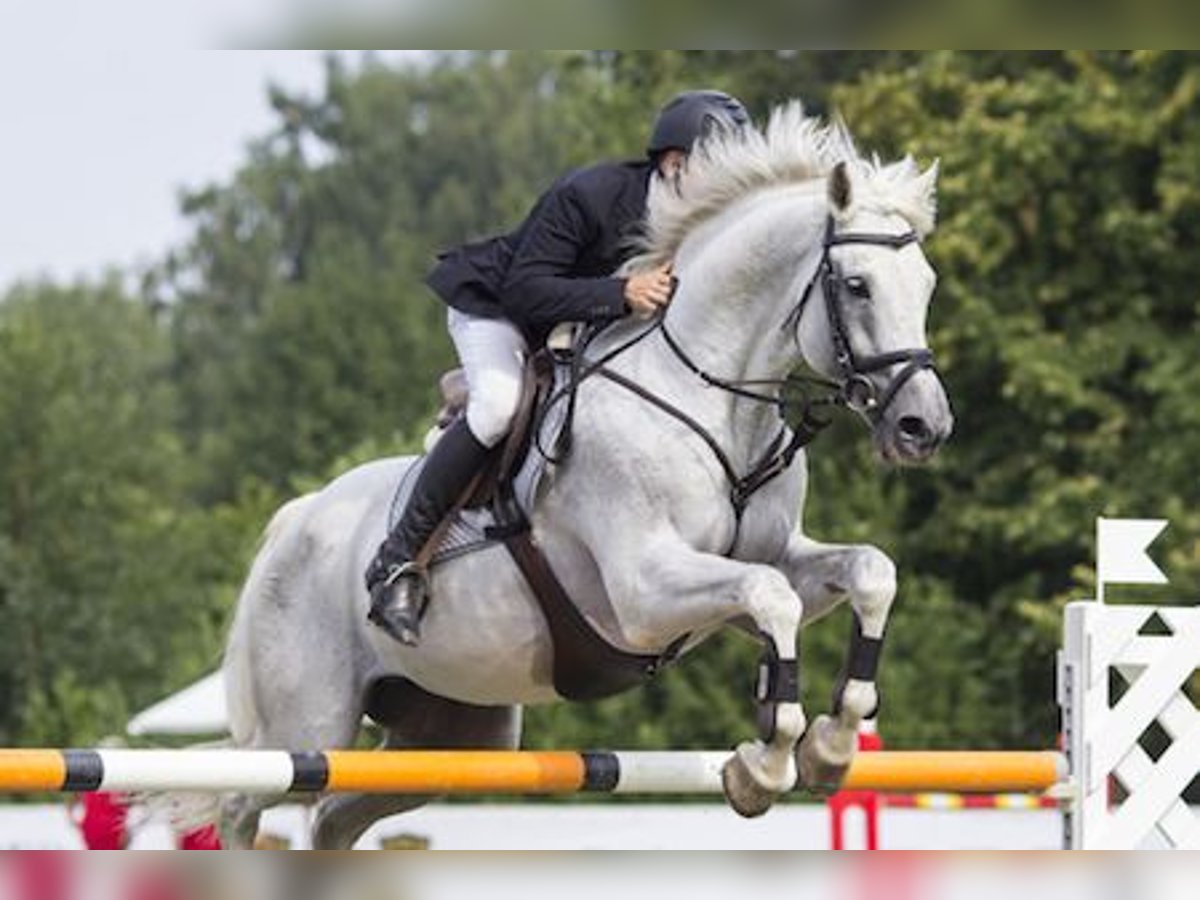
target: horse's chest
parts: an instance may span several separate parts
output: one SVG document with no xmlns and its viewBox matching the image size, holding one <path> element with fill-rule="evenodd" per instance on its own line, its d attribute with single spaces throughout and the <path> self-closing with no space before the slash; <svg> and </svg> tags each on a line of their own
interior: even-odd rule
<svg viewBox="0 0 1200 900">
<path fill-rule="evenodd" d="M 798 468 L 781 476 L 751 496 L 739 515 L 728 484 L 713 485 L 701 495 L 683 493 L 676 497 L 675 519 L 686 542 L 695 549 L 754 561 L 769 562 L 779 559 L 796 529 L 803 500 L 803 472 Z"/>
<path fill-rule="evenodd" d="M 795 517 L 786 515 L 784 510 L 774 506 L 756 510 L 752 502 L 743 516 L 733 553 L 737 558 L 759 562 L 771 562 L 777 560 L 783 555 L 795 526 Z"/>
</svg>

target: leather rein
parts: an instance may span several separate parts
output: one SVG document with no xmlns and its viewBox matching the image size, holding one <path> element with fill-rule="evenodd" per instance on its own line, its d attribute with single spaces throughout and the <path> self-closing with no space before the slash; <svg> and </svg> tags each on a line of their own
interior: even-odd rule
<svg viewBox="0 0 1200 900">
<path fill-rule="evenodd" d="M 738 544 L 745 509 L 755 493 L 791 466 L 797 453 L 815 439 L 832 420 L 817 414 L 820 407 L 841 406 L 860 413 L 876 423 L 903 385 L 920 370 L 934 368 L 933 353 L 927 348 L 906 349 L 865 356 L 854 354 L 840 299 L 846 293 L 846 280 L 832 261 L 831 248 L 847 244 L 874 245 L 899 249 L 919 240 L 915 230 L 897 235 L 863 232 L 836 233 L 833 217 L 828 216 L 821 257 L 816 270 L 782 327 L 792 329 L 798 347 L 800 321 L 818 282 L 822 288 L 839 379 L 834 381 L 807 376 L 772 379 L 729 380 L 713 375 L 696 364 L 671 333 L 666 324 L 666 309 L 657 314 L 651 326 L 591 363 L 582 359 L 588 345 L 599 333 L 599 329 L 586 336 L 571 361 L 571 375 L 559 393 L 548 401 L 547 410 L 566 396 L 570 400 L 567 420 L 552 455 L 538 444 L 539 451 L 551 462 L 559 462 L 569 453 L 575 396 L 579 383 L 595 373 L 624 388 L 686 425 L 708 445 L 730 484 L 730 501 L 735 514 L 735 532 L 725 555 L 731 555 Z M 785 423 L 747 473 L 740 474 L 726 451 L 707 429 L 683 410 L 609 367 L 610 362 L 657 331 L 678 360 L 705 384 L 749 400 L 778 407 L 781 417 L 789 408 L 799 406 L 800 412 L 794 428 Z M 803 390 L 798 401 L 785 397 L 784 389 L 801 381 L 829 389 L 832 393 L 814 399 Z M 870 375 L 901 363 L 907 364 L 889 380 L 880 394 Z M 766 386 L 777 389 L 773 392 L 752 389 Z"/>
</svg>

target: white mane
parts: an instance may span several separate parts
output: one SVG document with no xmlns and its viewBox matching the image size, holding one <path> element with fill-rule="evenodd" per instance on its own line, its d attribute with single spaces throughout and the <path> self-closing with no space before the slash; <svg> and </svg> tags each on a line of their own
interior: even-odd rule
<svg viewBox="0 0 1200 900">
<path fill-rule="evenodd" d="M 867 161 L 859 155 L 848 129 L 840 121 L 829 124 L 805 115 L 799 100 L 774 108 L 765 130 L 748 128 L 736 133 L 716 135 L 695 147 L 676 190 L 656 178 L 649 195 L 643 253 L 629 265 L 633 269 L 646 269 L 673 259 L 685 237 L 700 223 L 708 220 L 750 192 L 769 187 L 810 182 L 825 178 L 840 161 L 849 165 L 855 185 L 854 205 L 900 215 L 923 236 L 933 229 L 936 216 L 936 164 L 922 174 L 911 156 L 885 166 L 877 158 Z"/>
</svg>

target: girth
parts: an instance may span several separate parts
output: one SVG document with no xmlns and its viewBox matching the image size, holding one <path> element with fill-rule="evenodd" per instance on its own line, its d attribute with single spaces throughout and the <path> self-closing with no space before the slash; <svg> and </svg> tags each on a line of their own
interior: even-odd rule
<svg viewBox="0 0 1200 900">
<path fill-rule="evenodd" d="M 532 535 L 531 530 L 527 527 L 504 537 L 504 544 L 531 587 L 547 622 L 553 645 L 553 681 L 556 692 L 568 700 L 592 700 L 614 695 L 644 684 L 677 657 L 688 636 L 684 634 L 671 643 L 662 654 L 638 654 L 616 648 L 595 630 L 570 598 Z"/>
<path fill-rule="evenodd" d="M 677 656 L 689 635 L 681 635 L 660 654 L 639 654 L 617 648 L 598 632 L 575 605 L 533 536 L 531 526 L 514 495 L 514 476 L 534 434 L 523 434 L 519 446 L 512 440 L 501 455 L 491 498 L 496 524 L 486 530 L 488 537 L 502 541 L 530 587 L 545 618 L 552 642 L 552 672 L 555 691 L 569 700 L 591 700 L 618 694 L 646 683 Z M 553 386 L 553 360 L 544 350 L 531 357 L 522 391 L 520 420 L 536 430 L 540 422 L 533 410 L 546 402 Z"/>
</svg>

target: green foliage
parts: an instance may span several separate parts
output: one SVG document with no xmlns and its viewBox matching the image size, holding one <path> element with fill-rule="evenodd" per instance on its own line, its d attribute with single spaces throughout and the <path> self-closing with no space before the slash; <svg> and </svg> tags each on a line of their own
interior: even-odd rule
<svg viewBox="0 0 1200 900">
<path fill-rule="evenodd" d="M 1158 603 L 1195 595 L 1200 580 L 1200 484 L 1193 476 L 1200 432 L 1198 347 L 1200 203 L 1200 54 L 1179 52 L 1007 53 L 644 51 L 457 53 L 418 70 L 329 60 L 324 88 L 312 97 L 270 90 L 276 122 L 234 174 L 184 197 L 191 236 L 152 273 L 140 304 L 113 285 L 15 287 L 0 309 L 0 743 L 85 743 L 117 729 L 130 711 L 216 665 L 226 618 L 262 525 L 278 503 L 367 458 L 417 449 L 435 404 L 435 375 L 452 361 L 442 306 L 421 283 L 437 250 L 512 227 L 555 176 L 596 159 L 638 156 L 655 109 L 677 89 L 707 85 L 737 92 L 758 116 L 790 96 L 845 117 L 865 150 L 941 161 L 940 226 L 926 248 L 941 277 L 930 332 L 959 420 L 953 441 L 930 471 L 880 469 L 859 424 L 842 420 L 814 446 L 807 528 L 821 539 L 874 542 L 899 561 L 901 586 L 882 673 L 885 736 L 893 746 L 1045 746 L 1054 738 L 1053 657 L 1061 603 L 1092 591 L 1090 523 L 1097 514 L 1172 518 L 1162 555 L 1174 585 L 1112 593 Z M 751 732 L 755 645 L 733 633 L 712 641 L 644 690 L 600 703 L 529 710 L 530 745 L 722 746 Z M 804 632 L 805 699 L 813 713 L 826 708 L 849 628 L 844 611 Z"/>
<path fill-rule="evenodd" d="M 1050 682 L 1058 616 L 1042 612 L 1090 590 L 1091 522 L 1096 515 L 1165 515 L 1173 519 L 1175 540 L 1200 530 L 1200 490 L 1193 475 L 1199 380 L 1193 362 L 1197 345 L 1199 265 L 1184 249 L 1195 240 L 1200 192 L 1190 175 L 1200 163 L 1196 118 L 1199 67 L 1195 58 L 1177 54 L 1072 53 L 1037 67 L 980 78 L 970 59 L 943 53 L 902 71 L 873 75 L 834 94 L 863 143 L 942 159 L 941 223 L 929 251 L 940 278 L 932 341 L 943 363 L 958 415 L 957 435 L 936 469 L 906 477 L 902 539 L 895 549 L 904 569 L 936 576 L 952 596 L 983 611 L 995 633 L 1011 634 L 1031 652 L 1013 657 L 1006 640 L 981 646 L 994 682 L 1010 681 L 1011 722 L 1035 708 L 1027 685 Z M 1200 577 L 1194 547 L 1168 547 L 1173 583 L 1169 591 L 1134 593 L 1144 601 L 1194 596 Z M 1034 729 L 1022 725 L 1009 733 L 1029 740 Z"/>
<path fill-rule="evenodd" d="M 92 289 L 18 288 L 0 306 L 0 546 L 0 601 L 5 639 L 0 644 L 0 740 L 10 742 L 25 728 L 69 737 L 74 726 L 86 731 L 104 717 L 116 728 L 131 703 L 145 702 L 184 665 L 196 672 L 195 641 L 207 635 L 210 652 L 219 626 L 211 599 L 213 566 L 191 555 L 204 545 L 182 543 L 178 537 L 204 531 L 195 514 L 178 506 L 186 491 L 189 466 L 171 424 L 173 389 L 163 378 L 170 348 L 146 308 L 122 295 L 113 284 Z M 79 722 L 50 721 L 57 705 L 87 712 Z"/>
</svg>

